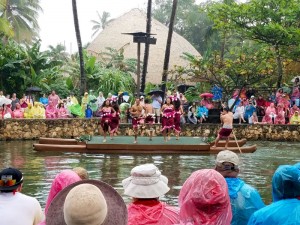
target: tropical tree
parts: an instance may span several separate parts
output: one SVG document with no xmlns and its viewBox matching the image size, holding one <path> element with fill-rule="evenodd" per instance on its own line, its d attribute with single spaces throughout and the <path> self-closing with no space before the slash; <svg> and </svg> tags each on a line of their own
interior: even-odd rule
<svg viewBox="0 0 300 225">
<path fill-rule="evenodd" d="M 86 77 L 84 71 L 84 66 L 83 51 L 81 38 L 79 25 L 77 9 L 77 5 L 76 0 L 72 0 L 72 7 L 74 20 L 74 24 L 76 36 L 77 41 L 79 58 L 80 62 L 80 94 L 83 95 L 86 90 Z"/>
<path fill-rule="evenodd" d="M 166 85 L 168 74 L 169 64 L 170 54 L 172 39 L 174 25 L 176 12 L 177 8 L 177 0 L 173 0 L 173 5 L 171 14 L 170 19 L 169 29 L 168 34 L 166 46 L 164 62 L 163 68 L 162 81 L 162 90 L 165 94 L 166 90 Z"/>
<path fill-rule="evenodd" d="M 38 36 L 39 27 L 37 19 L 38 17 L 39 11 L 43 11 L 39 4 L 39 0 L 0 0 L 0 14 L 1 18 L 9 22 L 10 26 L 14 32 L 14 37 L 16 41 L 21 42 L 25 41 L 29 42 L 33 40 L 34 38 Z"/>
<path fill-rule="evenodd" d="M 297 0 L 292 0 L 288 1 L 284 0 L 252 0 L 245 3 L 233 3 L 229 5 L 223 4 L 217 4 L 211 8 L 212 17 L 217 27 L 221 29 L 225 26 L 234 30 L 248 39 L 267 44 L 271 46 L 270 50 L 273 51 L 276 59 L 277 67 L 277 88 L 281 87 L 283 75 L 283 59 L 287 53 L 286 49 L 292 50 L 290 47 L 297 49 L 300 39 L 300 2 Z"/>
<path fill-rule="evenodd" d="M 101 16 L 97 10 L 96 13 L 97 11 L 98 20 L 91 20 L 91 21 L 93 24 L 92 31 L 94 31 L 94 34 L 93 32 L 92 37 L 96 35 L 100 30 L 101 29 L 103 30 L 106 26 L 108 22 L 108 18 L 110 17 L 110 13 L 105 11 L 104 10 Z"/>
</svg>

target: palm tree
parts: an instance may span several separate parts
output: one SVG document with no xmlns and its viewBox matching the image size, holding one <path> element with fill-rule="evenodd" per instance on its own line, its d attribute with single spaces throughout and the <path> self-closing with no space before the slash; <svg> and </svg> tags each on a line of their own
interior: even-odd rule
<svg viewBox="0 0 300 225">
<path fill-rule="evenodd" d="M 4 19 L 8 21 L 14 32 L 14 37 L 17 42 L 28 41 L 32 41 L 34 37 L 38 36 L 39 27 L 37 19 L 39 11 L 43 11 L 39 4 L 39 0 L 0 0 L 0 16 Z"/>
<path fill-rule="evenodd" d="M 162 90 L 164 94 L 166 91 L 166 85 L 168 73 L 169 64 L 170 54 L 172 39 L 173 32 L 175 19 L 177 6 L 177 1 L 179 0 L 173 0 L 172 10 L 170 20 L 169 29 L 166 46 L 164 62 L 163 68 L 162 83 Z"/>
<path fill-rule="evenodd" d="M 143 92 L 144 92 L 146 80 L 147 71 L 149 55 L 150 47 L 148 40 L 145 44 L 144 61 L 142 75 L 141 82 L 141 86 L 140 91 Z M 152 0 L 148 0 L 147 13 L 146 34 L 149 39 L 151 31 L 151 27 L 152 5 Z"/>
<path fill-rule="evenodd" d="M 73 12 L 74 22 L 76 37 L 77 41 L 78 49 L 80 64 L 80 94 L 83 95 L 86 90 L 86 78 L 84 68 L 84 66 L 83 51 L 81 38 L 79 24 L 78 17 L 76 0 L 72 0 L 72 6 Z"/>
<path fill-rule="evenodd" d="M 94 32 L 92 35 L 92 37 L 99 32 L 100 29 L 104 29 L 108 22 L 108 18 L 110 17 L 110 13 L 105 11 L 104 11 L 101 16 L 98 11 L 96 11 L 98 16 L 99 21 L 93 20 L 90 21 L 95 25 L 92 28 L 92 29 Z"/>
</svg>

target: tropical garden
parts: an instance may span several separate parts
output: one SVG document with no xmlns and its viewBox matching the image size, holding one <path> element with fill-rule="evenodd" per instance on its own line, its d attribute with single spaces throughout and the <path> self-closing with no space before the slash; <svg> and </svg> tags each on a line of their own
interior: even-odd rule
<svg viewBox="0 0 300 225">
<path fill-rule="evenodd" d="M 200 53 L 203 57 L 196 57 L 187 52 L 181 55 L 189 62 L 189 66 L 169 68 L 168 61 L 168 52 L 172 46 L 170 37 L 166 50 L 164 72 L 161 77 L 163 88 L 174 89 L 179 82 L 183 81 L 182 77 L 188 75 L 188 82 L 195 84 L 186 94 L 189 100 L 197 97 L 200 92 L 209 90 L 215 85 L 220 86 L 228 96 L 235 88 L 252 87 L 264 89 L 277 88 L 290 85 L 290 80 L 299 72 L 300 14 L 300 2 L 296 0 L 251 0 L 241 3 L 233 0 L 215 1 L 208 1 L 200 4 L 193 0 L 148 0 L 147 14 L 149 18 L 155 18 L 187 39 Z M 38 86 L 45 94 L 54 89 L 61 96 L 66 97 L 71 91 L 81 96 L 85 90 L 103 91 L 105 95 L 122 91 L 126 91 L 133 95 L 137 89 L 134 80 L 137 64 L 136 59 L 125 59 L 123 49 L 117 50 L 107 47 L 107 52 L 96 55 L 90 55 L 82 45 L 78 23 L 76 0 L 72 0 L 76 35 L 78 46 L 78 53 L 69 55 L 63 45 L 51 46 L 45 51 L 41 51 L 41 41 L 39 37 L 38 14 L 42 12 L 38 0 L 0 0 L 0 88 L 7 93 L 15 92 L 20 96 L 29 86 Z M 101 14 L 97 11 L 98 19 L 91 22 L 94 26 L 90 33 L 94 35 L 103 29 L 109 21 L 110 14 L 105 11 Z M 142 87 L 141 91 L 147 92 L 156 86 L 153 84 L 145 83 Z M 147 71 L 147 59 L 145 55 L 142 65 Z M 151 32 L 149 24 L 146 25 L 147 34 Z"/>
</svg>

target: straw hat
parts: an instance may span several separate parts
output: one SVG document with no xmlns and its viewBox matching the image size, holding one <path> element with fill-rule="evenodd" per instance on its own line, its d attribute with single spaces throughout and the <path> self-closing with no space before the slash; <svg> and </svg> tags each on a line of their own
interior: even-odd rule
<svg viewBox="0 0 300 225">
<path fill-rule="evenodd" d="M 122 197 L 118 194 L 116 190 L 109 185 L 103 182 L 95 180 L 83 180 L 72 184 L 63 189 L 52 201 L 47 213 L 46 222 L 47 225 L 120 225 L 127 225 L 127 209 Z"/>
<path fill-rule="evenodd" d="M 152 164 L 145 164 L 133 168 L 131 171 L 131 176 L 123 180 L 122 182 L 124 189 L 124 194 L 136 198 L 156 198 L 161 196 L 168 192 L 170 189 L 168 186 L 168 181 L 167 177 L 163 176 L 156 166 Z"/>
</svg>

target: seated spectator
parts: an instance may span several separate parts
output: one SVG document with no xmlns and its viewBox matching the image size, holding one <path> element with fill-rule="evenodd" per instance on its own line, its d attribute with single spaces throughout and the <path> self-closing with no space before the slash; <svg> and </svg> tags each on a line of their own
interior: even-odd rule
<svg viewBox="0 0 300 225">
<path fill-rule="evenodd" d="M 9 119 L 13 118 L 13 113 L 9 106 L 5 104 L 3 106 L 3 119 Z"/>
<path fill-rule="evenodd" d="M 23 174 L 18 170 L 14 168 L 6 168 L 0 172 L 0 215 L 1 219 L 0 224 L 5 225 L 36 225 L 43 220 L 43 215 L 41 207 L 38 201 L 34 198 L 28 196 L 21 193 L 23 182 Z"/>
<path fill-rule="evenodd" d="M 300 120 L 299 111 L 295 111 L 295 112 L 291 118 L 290 119 L 290 124 L 300 124 Z"/>
<path fill-rule="evenodd" d="M 293 89 L 293 91 L 291 95 L 291 101 L 292 105 L 296 104 L 296 101 L 299 101 L 300 95 L 299 87 L 297 86 L 296 85 Z"/>
<path fill-rule="evenodd" d="M 230 202 L 227 185 L 225 180 L 220 173 L 214 170 L 210 169 L 204 169 L 193 172 L 183 185 L 179 195 L 180 217 L 180 224 L 191 225 L 230 225 L 232 217 Z"/>
<path fill-rule="evenodd" d="M 248 119 L 248 123 L 251 124 L 259 124 L 258 118 L 256 112 L 254 111 L 252 115 L 252 117 L 251 115 Z"/>
<path fill-rule="evenodd" d="M 27 106 L 28 107 L 24 109 L 24 118 L 30 119 L 33 118 L 33 110 L 32 103 L 28 103 Z M 21 106 L 22 108 L 22 105 Z"/>
<path fill-rule="evenodd" d="M 58 112 L 57 116 L 58 114 L 58 118 L 68 118 L 68 111 L 65 107 L 64 103 L 62 102 L 61 101 L 58 105 L 57 114 Z"/>
<path fill-rule="evenodd" d="M 196 113 L 197 109 L 196 104 L 194 101 L 192 104 L 188 109 L 188 122 L 193 124 L 197 124 L 197 119 L 196 115 L 197 115 Z"/>
<path fill-rule="evenodd" d="M 16 104 L 19 103 L 19 99 L 16 97 L 16 93 L 13 93 L 12 96 L 11 100 L 12 100 L 11 104 L 11 108 L 12 112 L 16 107 Z"/>
<path fill-rule="evenodd" d="M 205 106 L 201 104 L 201 101 L 200 104 L 198 107 L 196 113 L 197 111 L 197 118 L 199 118 L 198 122 L 201 123 L 202 123 L 204 120 L 205 122 L 208 117 L 208 110 Z"/>
<path fill-rule="evenodd" d="M 241 124 L 241 122 L 246 122 L 244 118 L 245 108 L 242 101 L 241 103 L 240 101 L 240 103 L 236 108 L 234 113 L 233 116 L 234 119 L 239 119 L 239 124 Z"/>
<path fill-rule="evenodd" d="M 266 101 L 264 100 L 262 95 L 259 95 L 258 99 L 256 101 L 257 107 L 256 105 L 257 111 L 257 115 L 260 116 L 264 116 L 265 114 L 266 105 Z"/>
<path fill-rule="evenodd" d="M 49 103 L 46 108 L 46 118 L 57 118 L 58 116 L 58 112 L 56 107 L 52 101 L 49 101 Z"/>
<path fill-rule="evenodd" d="M 103 182 L 95 180 L 83 180 L 70 185 L 62 190 L 53 201 L 48 211 L 48 215 L 46 219 L 46 225 L 62 225 L 64 224 L 69 225 L 127 225 L 127 211 L 125 203 L 122 198 L 114 188 Z"/>
<path fill-rule="evenodd" d="M 300 210 L 300 202 L 299 198 L 300 194 L 300 170 L 298 165 L 290 166 L 292 165 L 283 165 L 278 168 L 275 172 L 272 179 L 272 189 L 273 203 L 259 210 L 253 214 L 249 221 L 248 225 L 293 225 L 300 224 L 300 218 L 299 214 Z"/>
<path fill-rule="evenodd" d="M 285 115 L 284 106 L 280 103 L 279 105 L 278 103 L 277 110 L 277 117 L 275 119 L 274 123 L 277 124 L 285 124 Z"/>
<path fill-rule="evenodd" d="M 89 104 L 86 106 L 85 115 L 85 117 L 88 118 L 92 118 L 93 114 L 93 112 Z"/>
<path fill-rule="evenodd" d="M 179 211 L 176 207 L 172 207 L 165 203 L 159 201 L 159 197 L 160 197 L 167 193 L 170 189 L 168 186 L 168 181 L 167 177 L 163 176 L 156 166 L 152 164 L 145 164 L 133 168 L 131 171 L 131 176 L 123 180 L 122 182 L 124 189 L 124 194 L 129 196 L 133 198 L 133 202 L 128 205 L 128 225 L 138 225 L 142 224 L 153 225 L 169 225 L 178 223 L 178 215 Z"/>
<path fill-rule="evenodd" d="M 262 120 L 263 123 L 269 124 L 273 124 L 275 119 L 277 116 L 276 108 L 275 107 L 274 103 L 271 103 L 269 107 L 267 107 L 265 114 L 265 115 Z"/>
<path fill-rule="evenodd" d="M 238 178 L 240 161 L 238 155 L 230 150 L 225 150 L 218 153 L 216 160 L 215 170 L 219 172 L 225 179 L 228 186 L 232 212 L 232 218 L 231 225 L 247 225 L 249 219 L 253 213 L 259 209 L 263 208 L 265 206 L 262 200 L 260 195 L 256 189 L 249 185 L 245 183 L 242 179 Z"/>
<path fill-rule="evenodd" d="M 44 107 L 45 108 L 48 104 L 48 97 L 47 99 L 46 94 L 42 94 L 44 95 L 39 99 L 39 101 Z"/>
<path fill-rule="evenodd" d="M 45 117 L 45 110 L 43 106 L 40 102 L 35 102 L 32 110 L 33 118 L 38 119 L 45 119 L 46 115 Z"/>
<path fill-rule="evenodd" d="M 71 184 L 81 180 L 77 173 L 71 170 L 65 170 L 57 174 L 52 183 L 48 197 L 46 202 L 45 211 L 46 220 L 48 215 L 48 210 L 50 206 L 51 203 L 58 193 L 64 189 L 66 187 Z M 44 221 L 39 224 L 40 225 L 46 225 L 46 221 Z M 49 225 L 48 222 L 47 225 Z"/>
<path fill-rule="evenodd" d="M 253 102 L 250 98 L 249 103 L 249 104 L 245 106 L 245 116 L 244 116 L 247 121 L 248 119 L 248 123 L 249 123 L 249 119 L 253 114 L 253 112 L 256 112 L 256 108 L 253 104 Z"/>
<path fill-rule="evenodd" d="M 22 108 L 21 110 L 21 105 L 18 103 L 16 103 L 15 110 L 13 112 L 14 118 L 21 119 L 19 118 L 24 118 L 24 114 Z"/>
<path fill-rule="evenodd" d="M 289 114 L 290 119 L 294 114 L 297 110 L 299 113 L 300 110 L 295 103 L 291 109 L 290 107 Z"/>
<path fill-rule="evenodd" d="M 213 105 L 211 101 L 209 101 L 211 100 L 206 97 L 203 97 L 203 98 L 200 103 L 201 103 L 201 105 L 205 106 L 208 110 L 213 108 Z"/>
<path fill-rule="evenodd" d="M 270 101 L 274 103 L 276 102 L 276 96 L 275 92 L 272 92 L 270 96 L 269 97 Z"/>
</svg>

